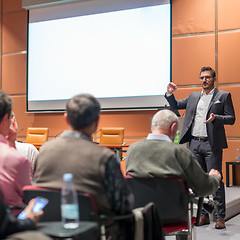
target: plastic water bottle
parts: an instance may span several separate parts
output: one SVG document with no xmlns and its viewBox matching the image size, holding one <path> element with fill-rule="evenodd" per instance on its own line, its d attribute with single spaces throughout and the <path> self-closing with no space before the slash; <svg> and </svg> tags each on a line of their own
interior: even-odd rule
<svg viewBox="0 0 240 240">
<path fill-rule="evenodd" d="M 61 209 L 62 223 L 64 228 L 69 229 L 74 229 L 78 227 L 79 225 L 79 210 L 77 194 L 73 183 L 73 176 L 71 173 L 67 173 L 63 175 L 63 185 L 61 193 Z"/>
<path fill-rule="evenodd" d="M 236 151 L 236 161 L 239 162 L 240 162 L 240 152 L 238 148 Z"/>
</svg>

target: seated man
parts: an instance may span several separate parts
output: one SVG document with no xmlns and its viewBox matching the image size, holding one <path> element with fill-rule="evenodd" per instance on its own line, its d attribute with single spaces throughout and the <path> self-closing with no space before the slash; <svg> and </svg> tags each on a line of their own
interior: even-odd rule
<svg viewBox="0 0 240 240">
<path fill-rule="evenodd" d="M 69 125 L 70 131 L 64 131 L 61 136 L 47 143 L 40 151 L 39 157 L 36 162 L 35 177 L 36 186 L 56 188 L 60 189 L 63 183 L 62 179 L 63 173 L 72 173 L 75 186 L 77 191 L 88 192 L 94 196 L 98 207 L 99 213 L 108 215 L 129 213 L 132 209 L 133 203 L 133 195 L 126 184 L 121 172 L 120 167 L 113 152 L 109 149 L 91 142 L 91 137 L 97 128 L 100 111 L 100 104 L 94 97 L 88 94 L 80 94 L 69 100 L 66 107 L 65 119 L 67 124 Z M 117 226 L 111 223 L 111 226 L 107 226 L 107 235 L 112 237 L 111 240 L 119 239 L 120 232 Z"/>
<path fill-rule="evenodd" d="M 34 170 L 34 166 L 39 153 L 35 146 L 33 144 L 20 142 L 16 141 L 16 139 L 18 131 L 18 125 L 15 116 L 15 115 L 12 111 L 12 116 L 10 128 L 11 131 L 9 133 L 6 137 L 8 140 L 10 146 L 15 148 L 30 161 L 30 162 L 32 169 L 31 175 L 33 174 Z"/>
<path fill-rule="evenodd" d="M 178 144 L 173 143 L 174 138 L 178 127 L 178 118 L 171 110 L 161 110 L 155 114 L 152 120 L 151 132 L 148 136 L 146 140 L 131 144 L 127 152 L 126 165 L 126 173 L 135 177 L 166 177 L 177 176 L 184 180 L 187 184 L 198 196 L 202 196 L 215 193 L 219 185 L 219 181 L 221 177 L 220 173 L 216 170 L 212 169 L 208 174 L 203 171 L 191 151 L 185 147 Z"/>
<path fill-rule="evenodd" d="M 9 128 L 11 121 L 12 101 L 9 95 L 4 92 L 0 90 L 0 183 L 2 187 L 2 191 L 3 197 L 5 201 L 8 205 L 14 205 L 23 206 L 23 197 L 22 188 L 23 186 L 31 184 L 30 178 L 31 166 L 28 160 L 15 149 L 9 146 L 7 139 L 5 138 L 9 133 L 10 129 Z M 16 214 L 18 212 L 13 212 Z"/>
<path fill-rule="evenodd" d="M 36 228 L 36 224 L 39 220 L 39 218 L 43 215 L 43 211 L 42 210 L 36 213 L 33 212 L 33 207 L 36 199 L 32 199 L 29 203 L 25 210 L 26 212 L 26 219 L 22 220 L 16 218 L 16 217 L 12 216 L 10 211 L 5 204 L 2 198 L 1 191 L 0 193 L 0 239 L 2 239 L 6 237 L 8 237 L 8 239 L 16 239 L 20 240 L 24 239 L 25 240 L 29 239 L 30 240 L 34 239 L 43 240 L 51 240 L 48 237 L 36 231 L 29 231 L 30 230 L 35 230 Z M 22 232 L 24 231 L 28 231 L 20 235 L 16 234 L 12 236 L 9 235 L 16 233 Z"/>
</svg>

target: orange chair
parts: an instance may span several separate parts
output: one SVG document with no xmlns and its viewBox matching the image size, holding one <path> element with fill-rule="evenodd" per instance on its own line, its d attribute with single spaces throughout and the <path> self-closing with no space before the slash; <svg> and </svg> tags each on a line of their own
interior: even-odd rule
<svg viewBox="0 0 240 240">
<path fill-rule="evenodd" d="M 124 128 L 102 128 L 100 132 L 100 139 L 99 143 L 100 145 L 109 146 L 122 146 L 124 138 Z"/>
<path fill-rule="evenodd" d="M 111 128 L 102 128 L 100 132 L 100 139 L 99 144 L 110 148 L 116 152 L 117 157 L 119 161 L 123 160 L 122 157 L 122 152 L 126 152 L 121 148 L 125 147 L 129 147 L 123 143 L 124 139 L 124 128 L 119 127 L 113 128 L 113 127 Z"/>
<path fill-rule="evenodd" d="M 42 145 L 43 144 L 48 141 L 49 129 L 47 128 L 28 128 L 27 131 L 26 139 L 26 143 L 30 143 L 34 145 L 38 150 Z"/>
</svg>

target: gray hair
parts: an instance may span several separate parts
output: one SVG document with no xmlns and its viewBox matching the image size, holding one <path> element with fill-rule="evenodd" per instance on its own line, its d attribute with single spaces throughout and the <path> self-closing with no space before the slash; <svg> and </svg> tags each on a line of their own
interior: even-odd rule
<svg viewBox="0 0 240 240">
<path fill-rule="evenodd" d="M 161 110 L 157 112 L 153 117 L 151 126 L 152 130 L 162 129 L 166 130 L 169 129 L 173 122 L 178 124 L 178 119 L 177 115 L 173 112 L 169 110 Z"/>
</svg>

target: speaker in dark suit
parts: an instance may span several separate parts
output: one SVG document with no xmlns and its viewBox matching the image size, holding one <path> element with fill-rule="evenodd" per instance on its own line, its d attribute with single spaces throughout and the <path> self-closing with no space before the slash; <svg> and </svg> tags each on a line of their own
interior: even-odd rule
<svg viewBox="0 0 240 240">
<path fill-rule="evenodd" d="M 186 109 L 185 116 L 180 138 L 180 143 L 189 142 L 190 149 L 196 157 L 199 163 L 206 172 L 208 172 L 213 168 L 218 170 L 222 175 L 222 149 L 227 148 L 227 143 L 224 125 L 232 125 L 235 121 L 235 115 L 231 95 L 229 92 L 219 90 L 215 88 L 214 84 L 216 80 L 216 75 L 214 70 L 210 67 L 203 67 L 200 72 L 200 81 L 202 88 L 202 92 L 192 92 L 187 98 L 180 100 L 176 100 L 173 93 L 178 87 L 172 82 L 168 84 L 167 91 L 165 97 L 169 103 L 171 108 L 176 109 Z M 225 228 L 225 224 L 224 220 L 225 214 L 225 192 L 223 183 L 221 180 L 220 186 L 214 198 L 218 203 L 216 228 Z M 202 223 L 209 223 L 208 217 L 207 213 L 203 211 L 202 213 L 206 220 Z"/>
</svg>

